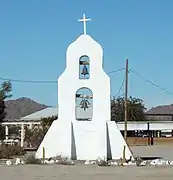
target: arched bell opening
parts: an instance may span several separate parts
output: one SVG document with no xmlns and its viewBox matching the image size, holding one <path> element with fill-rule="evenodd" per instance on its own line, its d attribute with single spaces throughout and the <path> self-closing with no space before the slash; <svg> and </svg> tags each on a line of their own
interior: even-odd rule
<svg viewBox="0 0 173 180">
<path fill-rule="evenodd" d="M 89 79 L 90 77 L 90 60 L 88 56 L 84 55 L 85 56 L 81 56 L 79 60 L 79 79 Z"/>
<path fill-rule="evenodd" d="M 82 87 L 84 88 L 80 88 L 76 93 L 76 101 L 75 99 L 76 103 L 75 111 L 76 115 L 76 120 L 83 121 L 90 121 L 92 120 L 93 112 L 93 95 L 92 91 L 88 88 Z"/>
</svg>

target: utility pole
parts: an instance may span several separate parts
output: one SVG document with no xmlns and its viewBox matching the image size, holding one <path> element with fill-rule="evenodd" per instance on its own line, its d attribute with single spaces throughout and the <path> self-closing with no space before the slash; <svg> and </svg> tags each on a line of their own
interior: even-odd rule
<svg viewBox="0 0 173 180">
<path fill-rule="evenodd" d="M 124 126 L 125 124 L 124 129 L 124 138 L 127 143 L 127 127 L 128 113 L 127 100 L 128 102 L 128 59 L 126 59 L 126 66 L 125 70 L 126 68 L 125 75 L 125 90 L 124 105 L 125 110 L 124 114 L 125 112 L 124 116 L 125 114 L 124 119 L 124 123 L 125 121 Z"/>
</svg>

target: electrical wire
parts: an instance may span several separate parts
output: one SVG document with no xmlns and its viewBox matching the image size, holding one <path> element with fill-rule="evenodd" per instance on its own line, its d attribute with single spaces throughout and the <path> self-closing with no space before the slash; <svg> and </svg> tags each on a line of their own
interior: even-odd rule
<svg viewBox="0 0 173 180">
<path fill-rule="evenodd" d="M 123 87 L 125 80 L 125 76 L 124 78 L 117 93 L 114 97 L 117 98 Z"/>
<path fill-rule="evenodd" d="M 124 70 L 126 68 L 119 68 L 121 69 L 114 70 L 107 73 L 109 75 L 113 74 L 120 71 Z"/>
<path fill-rule="evenodd" d="M 0 80 L 5 81 L 15 82 L 22 83 L 29 83 L 42 84 L 40 83 L 45 84 L 57 83 L 57 81 L 56 80 L 52 80 L 48 81 L 49 80 L 45 81 L 47 80 L 24 80 L 18 79 L 4 78 L 0 77 Z M 126 68 L 121 68 L 116 70 L 108 72 L 107 74 L 109 75 L 120 71 Z"/>
<path fill-rule="evenodd" d="M 48 81 L 42 80 L 44 81 L 38 80 L 22 80 L 16 79 L 4 78 L 0 78 L 0 80 L 13 82 L 26 83 L 38 83 L 36 84 L 41 83 L 57 83 L 57 81 Z"/>
<path fill-rule="evenodd" d="M 169 94 L 173 95 L 173 92 L 169 91 L 166 89 L 151 81 L 145 78 L 139 74 L 135 71 L 131 69 L 128 71 L 134 74 L 139 77 L 145 81 L 158 88 L 163 91 L 164 91 Z"/>
</svg>

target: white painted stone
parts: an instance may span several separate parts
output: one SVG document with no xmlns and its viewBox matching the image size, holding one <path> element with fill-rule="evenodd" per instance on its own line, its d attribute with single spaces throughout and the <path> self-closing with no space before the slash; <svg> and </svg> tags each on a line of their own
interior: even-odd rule
<svg viewBox="0 0 173 180">
<path fill-rule="evenodd" d="M 150 163 L 150 165 L 156 165 L 154 166 L 159 165 L 157 166 L 162 165 L 169 165 L 170 164 L 169 161 L 161 159 L 154 159 L 156 160 L 152 160 Z"/>
<path fill-rule="evenodd" d="M 90 163 L 89 159 L 88 161 L 87 159 L 85 162 L 86 165 L 89 165 Z"/>
<path fill-rule="evenodd" d="M 125 162 L 124 164 L 123 162 L 123 166 L 128 166 L 129 164 Z"/>
<path fill-rule="evenodd" d="M 22 160 L 21 159 L 21 164 L 24 165 L 26 163 Z"/>
<path fill-rule="evenodd" d="M 44 164 L 50 164 L 48 160 L 44 160 Z"/>
<path fill-rule="evenodd" d="M 6 163 L 7 167 L 8 166 L 12 165 L 12 161 L 11 160 L 7 160 Z"/>
<path fill-rule="evenodd" d="M 49 163 L 50 164 L 55 164 L 55 161 L 54 160 L 50 160 Z"/>
<path fill-rule="evenodd" d="M 142 161 L 140 164 L 140 166 L 146 166 L 147 165 L 147 161 Z"/>
<path fill-rule="evenodd" d="M 113 162 L 108 163 L 112 166 L 118 166 L 118 163 L 115 161 Z"/>
<path fill-rule="evenodd" d="M 96 161 L 91 161 L 90 164 L 92 165 L 96 164 Z"/>
<path fill-rule="evenodd" d="M 59 155 L 63 155 L 69 158 L 80 160 L 95 160 L 99 157 L 104 159 L 108 157 L 115 159 L 119 159 L 123 157 L 123 149 L 126 145 L 126 150 L 125 155 L 128 160 L 132 155 L 121 134 L 115 122 L 110 121 L 111 117 L 110 88 L 110 79 L 104 71 L 102 67 L 103 63 L 103 50 L 100 44 L 99 44 L 88 35 L 85 34 L 78 37 L 77 40 L 71 43 L 67 50 L 66 57 L 66 68 L 58 80 L 58 99 L 59 103 L 58 114 L 58 120 L 54 121 L 44 138 L 36 153 L 36 158 L 42 158 L 43 146 L 45 149 L 45 154 L 46 158 L 55 157 Z M 91 121 L 77 121 L 75 114 L 75 105 L 76 92 L 83 87 L 89 88 L 93 94 L 93 115 Z M 87 55 L 90 59 L 90 79 L 84 80 L 79 79 L 79 60 L 82 55 Z"/>
<path fill-rule="evenodd" d="M 135 166 L 137 164 L 135 162 L 129 161 L 127 164 L 131 166 Z"/>
<path fill-rule="evenodd" d="M 58 160 L 54 161 L 58 164 L 60 161 Z"/>
<path fill-rule="evenodd" d="M 21 164 L 21 162 L 20 158 L 16 158 L 15 166 L 16 165 Z"/>
<path fill-rule="evenodd" d="M 173 161 L 170 161 L 170 165 L 173 165 Z"/>
<path fill-rule="evenodd" d="M 97 160 L 97 162 L 100 162 L 105 160 L 105 158 L 103 157 L 98 157 Z"/>
</svg>

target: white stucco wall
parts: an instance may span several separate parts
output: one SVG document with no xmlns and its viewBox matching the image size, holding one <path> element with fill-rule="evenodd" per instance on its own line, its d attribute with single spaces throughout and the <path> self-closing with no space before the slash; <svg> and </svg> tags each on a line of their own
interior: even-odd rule
<svg viewBox="0 0 173 180">
<path fill-rule="evenodd" d="M 104 122 L 99 123 L 95 122 L 77 122 L 77 121 L 73 123 L 73 130 L 74 134 L 75 144 L 76 155 L 78 160 L 96 160 L 98 157 L 103 158 L 107 157 L 107 148 L 106 143 L 107 145 L 106 134 L 106 123 Z"/>
</svg>

